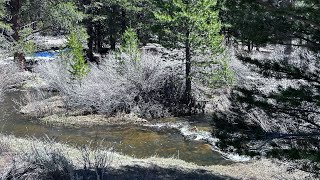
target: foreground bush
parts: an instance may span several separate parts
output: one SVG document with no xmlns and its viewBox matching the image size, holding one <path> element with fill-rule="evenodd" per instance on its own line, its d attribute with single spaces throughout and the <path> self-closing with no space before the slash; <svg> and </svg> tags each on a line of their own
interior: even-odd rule
<svg viewBox="0 0 320 180">
<path fill-rule="evenodd" d="M 73 170 L 74 168 L 72 164 L 62 153 L 58 148 L 55 148 L 49 144 L 45 145 L 37 146 L 39 145 L 32 144 L 31 150 L 19 152 L 19 154 L 14 157 L 10 167 L 3 175 L 1 179 L 4 180 L 14 179 L 25 180 L 64 180 L 73 179 Z"/>
<path fill-rule="evenodd" d="M 1 155 L 6 152 L 7 152 L 9 148 L 7 144 L 1 141 L 0 142 L 0 155 Z"/>
<path fill-rule="evenodd" d="M 73 148 L 65 144 L 56 143 L 54 140 L 47 137 L 43 139 L 32 138 L 24 139 L 18 139 L 12 136 L 6 136 L 0 135 L 0 156 L 2 148 L 5 148 L 12 160 L 11 162 L 5 162 L 7 168 L 3 169 L 2 163 L 1 166 L 0 179 L 3 180 L 15 179 L 24 180 L 72 180 L 107 179 L 108 171 L 112 171 L 111 166 L 112 163 L 118 163 L 119 159 L 111 146 L 106 145 L 103 140 L 98 142 L 96 141 L 91 141 L 86 144 L 82 145 L 77 148 Z"/>
</svg>

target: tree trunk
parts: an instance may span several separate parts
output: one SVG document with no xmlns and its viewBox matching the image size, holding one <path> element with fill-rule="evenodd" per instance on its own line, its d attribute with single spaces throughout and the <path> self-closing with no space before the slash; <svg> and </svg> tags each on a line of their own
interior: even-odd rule
<svg viewBox="0 0 320 180">
<path fill-rule="evenodd" d="M 84 6 L 83 8 L 85 9 L 82 9 L 83 11 L 86 10 L 86 12 L 84 12 L 90 16 L 89 17 L 90 18 L 86 19 L 86 25 L 87 31 L 88 37 L 89 35 L 87 46 L 88 44 L 88 49 L 86 53 L 86 55 L 88 59 L 90 62 L 94 62 L 93 50 L 94 44 L 94 29 L 93 18 L 91 16 L 93 16 L 93 11 L 90 9 L 92 8 L 86 9 L 85 6 L 91 6 L 91 0 L 85 0 L 82 2 Z"/>
<path fill-rule="evenodd" d="M 19 62 L 20 69 L 23 70 L 27 70 L 26 64 L 26 60 L 25 55 L 23 52 L 15 52 L 14 55 L 14 60 L 18 62 Z"/>
<path fill-rule="evenodd" d="M 187 99 L 185 99 L 189 109 L 188 110 L 189 112 L 187 113 L 191 114 L 191 110 L 192 106 L 191 101 L 191 68 L 191 60 L 190 43 L 190 33 L 191 32 L 187 31 L 186 36 L 185 46 L 186 60 L 186 81 L 185 98 Z"/>
<path fill-rule="evenodd" d="M 89 36 L 88 43 L 88 47 L 87 56 L 90 62 L 94 62 L 95 61 L 94 58 L 93 54 L 94 34 L 93 24 L 91 20 L 92 19 L 88 20 L 87 27 L 87 32 Z"/>
<path fill-rule="evenodd" d="M 101 52 L 103 48 L 102 45 L 103 47 L 103 42 L 102 31 L 102 27 L 101 22 L 98 22 L 96 26 L 97 37 L 96 40 L 96 45 L 97 49 L 95 49 L 99 52 Z"/>
<path fill-rule="evenodd" d="M 126 10 L 123 8 L 122 7 L 121 14 L 121 34 L 125 34 L 123 33 L 125 32 L 127 28 L 126 15 Z"/>
<path fill-rule="evenodd" d="M 21 20 L 20 13 L 22 5 L 22 0 L 11 0 L 10 3 L 10 13 L 12 17 L 11 20 L 12 26 L 13 32 L 14 30 L 13 36 L 12 36 L 16 43 L 20 41 L 21 39 L 19 32 L 21 29 Z M 18 51 L 14 53 L 14 60 L 18 62 L 20 66 L 21 70 L 26 70 L 26 62 L 25 55 L 22 51 L 16 50 Z"/>
<path fill-rule="evenodd" d="M 109 37 L 110 49 L 114 51 L 115 49 L 116 51 L 116 40 L 115 35 L 116 37 L 116 31 L 114 27 L 115 25 L 115 19 L 114 19 L 116 15 L 115 12 L 116 14 L 116 7 L 117 6 L 113 5 L 111 7 L 111 14 L 109 18 Z"/>
<path fill-rule="evenodd" d="M 248 52 L 251 52 L 251 41 L 249 41 L 247 42 Z"/>
</svg>

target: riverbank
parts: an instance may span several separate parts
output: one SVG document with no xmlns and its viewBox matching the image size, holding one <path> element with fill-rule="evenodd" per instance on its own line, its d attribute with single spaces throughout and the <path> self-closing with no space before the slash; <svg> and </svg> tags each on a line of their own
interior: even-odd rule
<svg viewBox="0 0 320 180">
<path fill-rule="evenodd" d="M 29 73 L 28 79 L 18 84 L 26 92 L 31 92 L 30 96 L 23 96 L 19 99 L 20 93 L 12 94 L 6 100 L 2 114 L 11 114 L 4 119 L 10 124 L 6 126 L 7 134 L 14 134 L 21 137 L 28 136 L 34 136 L 41 137 L 45 134 L 52 138 L 56 138 L 71 145 L 84 145 L 88 140 L 105 139 L 118 144 L 117 151 L 137 158 L 120 155 L 128 162 L 122 163 L 129 167 L 143 166 L 145 172 L 150 172 L 151 166 L 159 167 L 165 171 L 173 169 L 180 172 L 184 168 L 188 168 L 187 173 L 205 171 L 211 178 L 223 171 L 222 175 L 238 178 L 269 179 L 298 179 L 293 176 L 287 177 L 287 169 L 298 169 L 283 162 L 274 160 L 252 160 L 245 158 L 246 163 L 237 163 L 233 165 L 213 165 L 201 166 L 186 162 L 194 162 L 199 161 L 219 163 L 220 159 L 226 158 L 234 160 L 227 155 L 236 155 L 236 159 L 244 159 L 236 154 L 248 154 L 235 149 L 247 144 L 240 131 L 227 138 L 223 132 L 231 126 L 238 130 L 240 123 L 227 124 L 229 118 L 222 119 L 224 127 L 220 128 L 215 124 L 217 121 L 210 117 L 210 122 L 203 127 L 192 120 L 157 122 L 158 119 L 149 121 L 142 119 L 145 108 L 150 108 L 149 103 L 142 107 L 134 107 L 130 112 L 136 112 L 139 116 L 134 113 L 112 117 L 108 117 L 102 114 L 110 114 L 114 111 L 104 111 L 112 107 L 119 98 L 128 97 L 120 93 L 117 99 L 109 104 L 107 95 L 118 90 L 111 91 L 106 87 L 99 86 L 113 84 L 102 82 L 93 87 L 89 79 L 86 85 L 77 85 L 77 92 L 73 93 L 73 88 L 68 83 L 64 84 L 71 89 L 59 94 L 55 88 L 45 81 L 51 78 L 44 78 L 35 73 Z M 225 111 L 229 108 L 231 101 L 228 97 L 230 92 L 221 91 L 212 94 L 212 100 L 209 107 L 201 107 L 205 111 Z M 153 106 L 147 114 L 152 115 L 160 110 L 165 113 L 160 106 Z M 23 114 L 15 114 L 16 110 L 14 107 L 21 102 L 25 102 L 19 111 Z M 229 142 L 236 142 L 224 148 L 221 140 Z M 252 73 L 248 72 L 245 77 L 256 81 Z M 166 158 L 176 154 L 181 160 Z M 156 154 L 164 158 L 146 158 Z M 58 78 L 57 84 L 64 82 L 65 78 Z M 199 179 L 209 179 L 196 173 Z M 71 92 L 69 99 L 63 96 Z M 260 83 L 253 82 L 249 84 L 253 86 Z M 286 167 L 279 172 L 279 166 Z M 204 121 L 204 118 L 197 118 L 198 121 Z M 232 116 L 238 113 L 231 113 L 226 113 Z M 12 99 L 18 100 L 12 104 Z M 90 115 L 98 112 L 100 115 Z M 120 105 L 117 109 L 125 108 Z M 272 148 L 265 146 L 268 151 Z M 142 164 L 149 164 L 146 168 Z M 44 117 L 39 120 L 35 117 Z M 244 70 L 247 66 L 241 66 Z M 76 97 L 70 101 L 70 97 Z M 67 140 L 73 140 L 70 144 Z M 247 72 L 240 70 L 236 70 L 240 72 Z M 236 172 L 234 176 L 231 172 Z M 280 174 L 285 174 L 284 178 Z M 82 155 L 77 154 L 78 158 Z M 246 123 L 245 130 L 248 127 Z M 97 88 L 92 90 L 91 87 Z"/>
<path fill-rule="evenodd" d="M 122 114 L 124 115 L 120 115 L 113 117 L 108 117 L 104 115 L 95 115 L 77 116 L 55 115 L 48 116 L 41 119 L 40 121 L 45 124 L 49 124 L 58 126 L 73 127 L 83 127 L 102 126 L 123 125 L 129 124 L 130 125 L 138 125 L 147 124 L 148 122 L 147 120 L 140 118 L 137 116 L 133 114 Z"/>
<path fill-rule="evenodd" d="M 110 171 L 111 176 L 124 177 L 129 177 L 131 176 L 139 179 L 158 178 L 170 179 L 174 178 L 195 179 L 230 179 L 234 178 L 239 179 L 313 179 L 308 173 L 292 168 L 290 164 L 278 160 L 266 159 L 256 160 L 244 163 L 237 163 L 230 165 L 222 165 L 200 166 L 177 159 L 152 157 L 143 159 L 137 159 L 114 152 L 110 152 L 109 157 L 108 169 L 106 172 Z M 79 170 L 83 169 L 81 161 L 82 152 L 78 149 L 68 145 L 49 141 L 45 142 L 36 139 L 26 138 L 18 138 L 11 136 L 0 135 L 0 141 L 3 147 L 5 145 L 7 150 L 0 155 L 0 164 L 1 172 L 11 166 L 10 158 L 22 152 L 32 151 L 32 147 L 42 148 L 49 147 L 57 149 L 69 160 L 71 161 L 74 166 L 75 170 Z M 137 170 L 137 172 L 130 172 L 129 170 Z"/>
</svg>

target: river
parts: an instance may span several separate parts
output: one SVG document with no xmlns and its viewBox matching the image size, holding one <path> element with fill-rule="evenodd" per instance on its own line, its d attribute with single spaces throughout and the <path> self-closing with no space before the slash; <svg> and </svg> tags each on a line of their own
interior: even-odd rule
<svg viewBox="0 0 320 180">
<path fill-rule="evenodd" d="M 22 95 L 21 91 L 14 91 L 6 94 L 3 102 L 0 102 L 0 113 L 2 133 L 19 137 L 30 137 L 43 138 L 48 137 L 56 141 L 66 143 L 75 146 L 82 146 L 91 142 L 102 142 L 107 147 L 113 147 L 115 151 L 138 158 L 146 158 L 151 156 L 155 156 L 167 158 L 173 157 L 177 158 L 200 165 L 229 164 L 232 162 L 227 160 L 218 152 L 213 150 L 212 144 L 205 139 L 200 140 L 203 135 L 207 136 L 211 136 L 210 130 L 212 118 L 209 116 L 198 116 L 187 118 L 170 118 L 151 121 L 156 125 L 148 127 L 129 125 L 84 127 L 80 128 L 76 128 L 57 126 L 44 124 L 38 119 L 24 116 L 18 112 L 18 108 L 15 102 L 19 102 Z M 191 131 L 190 127 L 196 128 L 199 133 Z M 187 138 L 186 135 L 195 136 L 192 138 Z M 187 126 L 180 122 L 188 122 Z"/>
</svg>

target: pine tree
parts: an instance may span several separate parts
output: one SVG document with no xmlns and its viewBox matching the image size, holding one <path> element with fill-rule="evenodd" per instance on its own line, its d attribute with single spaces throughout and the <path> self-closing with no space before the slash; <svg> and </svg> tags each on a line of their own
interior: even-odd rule
<svg viewBox="0 0 320 180">
<path fill-rule="evenodd" d="M 68 38 L 68 47 L 70 50 L 69 54 L 70 56 L 69 61 L 71 69 L 70 68 L 70 73 L 73 75 L 74 79 L 80 79 L 84 77 L 88 74 L 89 70 L 88 64 L 87 64 L 85 59 L 85 55 L 83 51 L 84 47 L 83 46 L 84 42 L 83 42 L 86 38 L 83 37 L 87 34 L 84 32 L 82 32 L 78 30 L 73 30 L 70 34 Z"/>
<path fill-rule="evenodd" d="M 124 33 L 122 36 L 122 45 L 119 50 L 120 50 L 120 54 L 124 53 L 130 57 L 130 59 L 135 61 L 136 62 L 140 60 L 141 56 L 141 52 L 139 48 L 139 42 L 140 42 L 136 33 L 132 28 L 128 28 Z"/>
<path fill-rule="evenodd" d="M 40 0 L 2 0 L 0 6 L 2 15 L 1 22 L 2 26 L 0 27 L 3 33 L 1 35 L 3 42 L 10 45 L 6 46 L 8 51 L 13 52 L 14 58 L 20 65 L 21 69 L 26 69 L 26 61 L 25 56 L 33 50 L 35 45 L 32 41 L 33 34 L 41 32 L 62 29 L 68 31 L 79 24 L 77 23 L 82 20 L 83 14 L 78 11 L 76 7 L 72 2 L 59 0 L 60 1 Z"/>
<path fill-rule="evenodd" d="M 155 15 L 162 23 L 168 36 L 170 36 L 170 46 L 176 48 L 183 48 L 185 52 L 185 70 L 186 68 L 185 77 L 186 84 L 185 91 L 185 102 L 191 107 L 192 96 L 191 92 L 192 88 L 192 76 L 191 72 L 193 63 L 192 62 L 192 58 L 198 53 L 203 53 L 209 50 L 211 55 L 222 53 L 224 49 L 222 45 L 223 37 L 220 33 L 221 28 L 221 24 L 219 20 L 219 11 L 215 9 L 217 2 L 216 0 L 171 0 L 167 1 L 161 0 L 163 1 L 154 1 L 159 8 Z M 204 62 L 201 64 L 207 64 L 211 62 Z"/>
<path fill-rule="evenodd" d="M 274 44 L 281 44 L 291 46 L 300 46 L 307 47 L 313 50 L 320 51 L 320 35 L 319 37 L 320 29 L 320 2 L 317 0 L 276 0 L 272 1 L 258 0 L 219 0 L 223 2 L 223 9 L 221 15 L 222 20 L 225 25 L 225 32 L 235 37 L 236 39 L 245 43 L 252 47 L 252 43 L 257 45 Z M 293 44 L 292 39 L 300 40 L 294 43 Z"/>
</svg>

